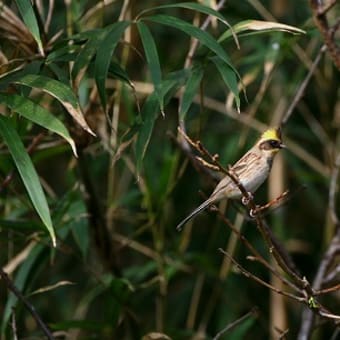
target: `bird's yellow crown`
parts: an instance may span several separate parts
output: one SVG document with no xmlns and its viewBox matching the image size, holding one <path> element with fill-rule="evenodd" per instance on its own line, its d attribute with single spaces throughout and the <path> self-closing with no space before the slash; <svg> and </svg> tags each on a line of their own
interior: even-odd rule
<svg viewBox="0 0 340 340">
<path fill-rule="evenodd" d="M 274 140 L 281 141 L 281 133 L 280 128 L 271 128 L 267 130 L 262 134 L 260 139 L 263 140 Z"/>
</svg>

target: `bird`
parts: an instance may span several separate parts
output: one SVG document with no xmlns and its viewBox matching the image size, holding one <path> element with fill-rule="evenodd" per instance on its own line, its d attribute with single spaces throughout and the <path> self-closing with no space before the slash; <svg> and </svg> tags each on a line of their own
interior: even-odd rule
<svg viewBox="0 0 340 340">
<path fill-rule="evenodd" d="M 281 131 L 280 127 L 273 127 L 264 131 L 253 147 L 247 152 L 230 168 L 230 172 L 235 174 L 240 183 L 251 196 L 264 182 L 267 178 L 271 170 L 274 158 L 281 149 L 286 147 L 282 142 Z M 242 193 L 234 181 L 227 175 L 222 178 L 208 199 L 207 199 L 178 224 L 176 228 L 179 232 L 188 221 L 211 205 L 225 199 L 239 199 L 243 196 Z"/>
</svg>

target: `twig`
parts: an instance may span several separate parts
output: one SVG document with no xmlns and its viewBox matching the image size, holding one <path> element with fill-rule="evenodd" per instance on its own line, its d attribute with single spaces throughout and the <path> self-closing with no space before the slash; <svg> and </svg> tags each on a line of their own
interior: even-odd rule
<svg viewBox="0 0 340 340">
<path fill-rule="evenodd" d="M 336 4 L 336 0 L 330 1 L 328 5 L 324 6 L 322 1 L 316 0 L 310 0 L 310 6 L 313 12 L 314 21 L 316 25 L 323 37 L 326 46 L 335 66 L 340 70 L 340 50 L 336 43 L 335 38 L 335 32 L 338 28 L 338 22 L 334 27 L 330 27 L 327 16 L 327 12 Z"/>
<path fill-rule="evenodd" d="M 243 322 L 250 317 L 255 317 L 258 315 L 258 311 L 259 312 L 257 307 L 254 307 L 247 313 L 238 319 L 226 326 L 224 329 L 217 333 L 213 340 L 217 340 L 225 333 L 231 330 Z"/>
<path fill-rule="evenodd" d="M 53 13 L 54 11 L 54 0 L 49 0 L 48 12 L 44 27 L 45 34 L 47 34 L 49 30 Z"/>
<path fill-rule="evenodd" d="M 317 291 L 316 291 L 314 295 L 321 295 L 332 292 L 340 290 L 340 284 L 338 284 L 332 287 L 328 288 L 327 288 Z"/>
<path fill-rule="evenodd" d="M 325 285 L 332 283 L 340 273 L 340 264 L 333 268 L 332 271 L 324 278 L 323 283 Z M 340 244 L 339 246 L 339 254 L 340 252 Z"/>
<path fill-rule="evenodd" d="M 322 55 L 326 50 L 327 49 L 326 45 L 323 45 L 319 51 L 311 67 L 310 68 L 308 73 L 304 80 L 301 84 L 295 95 L 293 100 L 290 105 L 287 111 L 282 120 L 282 125 L 283 125 L 287 122 L 296 106 L 301 99 L 304 94 L 306 88 L 316 68 L 320 61 Z"/>
<path fill-rule="evenodd" d="M 336 233 L 333 238 L 320 264 L 312 285 L 315 291 L 320 291 L 323 285 L 329 278 L 330 274 L 326 275 L 327 271 L 330 267 L 339 253 L 340 249 L 340 235 L 339 220 L 336 213 L 335 208 L 335 199 L 336 187 L 337 179 L 339 174 L 340 160 L 340 154 L 338 154 L 331 178 L 329 188 L 329 205 L 333 222 L 337 226 Z M 314 322 L 314 315 L 310 309 L 305 309 L 303 312 L 301 325 L 298 338 L 300 340 L 305 340 L 309 338 L 311 333 Z"/>
<path fill-rule="evenodd" d="M 326 251 L 320 264 L 312 285 L 313 289 L 316 291 L 320 290 L 323 284 L 323 278 L 327 275 L 325 275 L 330 266 L 334 260 L 337 253 L 338 253 L 340 241 L 340 228 L 337 228 L 337 232 L 333 238 L 329 246 L 327 251 Z M 314 322 L 314 314 L 312 310 L 306 308 L 302 314 L 302 322 L 300 328 L 298 336 L 298 340 L 305 340 L 309 339 L 312 329 Z"/>
<path fill-rule="evenodd" d="M 276 327 L 274 327 L 275 329 L 279 334 L 278 338 L 279 340 L 283 339 L 286 339 L 286 335 L 289 333 L 289 329 L 287 329 L 283 331 Z"/>
<path fill-rule="evenodd" d="M 279 294 L 283 295 L 299 302 L 301 302 L 308 303 L 308 299 L 305 297 L 298 296 L 291 293 L 280 290 L 256 276 L 247 270 L 236 261 L 235 259 L 222 249 L 220 247 L 219 251 L 229 258 L 242 274 L 248 278 L 252 279 L 258 283 L 266 287 Z"/>
<path fill-rule="evenodd" d="M 32 316 L 40 327 L 45 335 L 49 340 L 53 340 L 54 338 L 51 332 L 48 327 L 42 320 L 38 313 L 36 311 L 34 307 L 23 295 L 17 288 L 8 276 L 7 273 L 6 274 L 0 266 L 0 276 L 1 278 L 5 283 L 8 289 L 21 301 L 31 314 Z"/>
<path fill-rule="evenodd" d="M 284 200 L 285 200 L 289 193 L 289 190 L 286 190 L 280 195 L 276 198 L 270 201 L 264 205 L 258 206 L 256 210 L 257 211 L 261 211 L 261 212 L 275 205 L 277 205 L 283 201 Z"/>
<path fill-rule="evenodd" d="M 256 261 L 260 263 L 268 269 L 271 273 L 277 277 L 285 284 L 290 287 L 297 292 L 300 292 L 300 288 L 292 282 L 285 278 L 284 276 L 280 275 L 278 271 L 264 258 L 261 255 L 252 245 L 233 225 L 218 209 L 219 216 L 222 220 L 237 236 L 254 256 L 248 256 L 247 259 L 249 260 Z"/>
<path fill-rule="evenodd" d="M 337 180 L 339 176 L 340 160 L 340 154 L 339 152 L 336 158 L 335 165 L 333 171 L 331 175 L 329 193 L 329 207 L 332 220 L 335 225 L 339 228 L 339 219 L 337 215 L 336 208 L 336 200 L 337 184 Z"/>
</svg>

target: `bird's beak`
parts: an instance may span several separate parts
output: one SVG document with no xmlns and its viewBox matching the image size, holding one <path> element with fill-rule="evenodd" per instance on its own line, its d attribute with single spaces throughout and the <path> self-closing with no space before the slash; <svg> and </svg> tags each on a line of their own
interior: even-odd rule
<svg viewBox="0 0 340 340">
<path fill-rule="evenodd" d="M 284 148 L 283 149 L 287 148 L 287 146 L 285 144 L 281 143 L 280 144 L 280 148 Z"/>
</svg>

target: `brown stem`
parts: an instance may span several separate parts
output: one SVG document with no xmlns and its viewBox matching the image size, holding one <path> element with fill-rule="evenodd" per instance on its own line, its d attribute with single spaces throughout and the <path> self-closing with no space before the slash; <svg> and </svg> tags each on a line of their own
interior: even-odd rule
<svg viewBox="0 0 340 340">
<path fill-rule="evenodd" d="M 338 228 L 336 234 L 333 238 L 330 244 L 328 249 L 324 255 L 312 285 L 314 290 L 320 290 L 323 283 L 323 279 L 326 275 L 327 271 L 334 260 L 337 253 L 340 242 L 340 228 Z M 298 340 L 306 340 L 310 337 L 314 323 L 314 314 L 312 310 L 305 308 L 302 315 L 302 320 L 300 329 L 298 337 Z"/>
<path fill-rule="evenodd" d="M 311 78 L 315 71 L 317 66 L 319 63 L 321 59 L 321 57 L 326 50 L 326 45 L 322 46 L 311 67 L 307 75 L 299 87 L 294 97 L 294 98 L 286 112 L 282 120 L 282 124 L 288 123 L 287 122 L 296 106 L 302 98 L 305 92 L 305 90 L 310 81 Z"/>
<path fill-rule="evenodd" d="M 314 19 L 316 25 L 323 37 L 326 46 L 335 66 L 340 70 L 340 50 L 336 43 L 335 38 L 335 31 L 338 27 L 337 23 L 334 27 L 330 27 L 327 16 L 328 11 L 336 4 L 336 0 L 332 0 L 327 6 L 323 6 L 322 1 L 316 0 L 310 0 L 310 6 L 312 10 Z"/>
<path fill-rule="evenodd" d="M 307 303 L 307 299 L 304 297 L 298 296 L 288 292 L 280 290 L 268 283 L 264 281 L 247 270 L 236 261 L 235 259 L 222 249 L 219 249 L 220 253 L 221 252 L 230 259 L 233 263 L 240 271 L 243 275 L 254 280 L 256 282 L 266 287 L 279 294 L 283 295 L 299 302 L 302 302 Z"/>
<path fill-rule="evenodd" d="M 9 290 L 21 301 L 40 327 L 45 335 L 48 339 L 53 340 L 54 338 L 51 332 L 48 327 L 42 320 L 38 313 L 36 311 L 34 307 L 18 289 L 11 280 L 1 267 L 0 268 L 0 276 L 1 278 L 5 283 L 8 289 Z"/>
<path fill-rule="evenodd" d="M 258 313 L 258 308 L 256 307 L 254 307 L 247 313 L 238 319 L 228 325 L 222 330 L 218 333 L 216 335 L 213 339 L 213 340 L 217 340 L 223 335 L 227 332 L 231 330 L 243 322 L 250 317 L 256 317 Z"/>
</svg>

